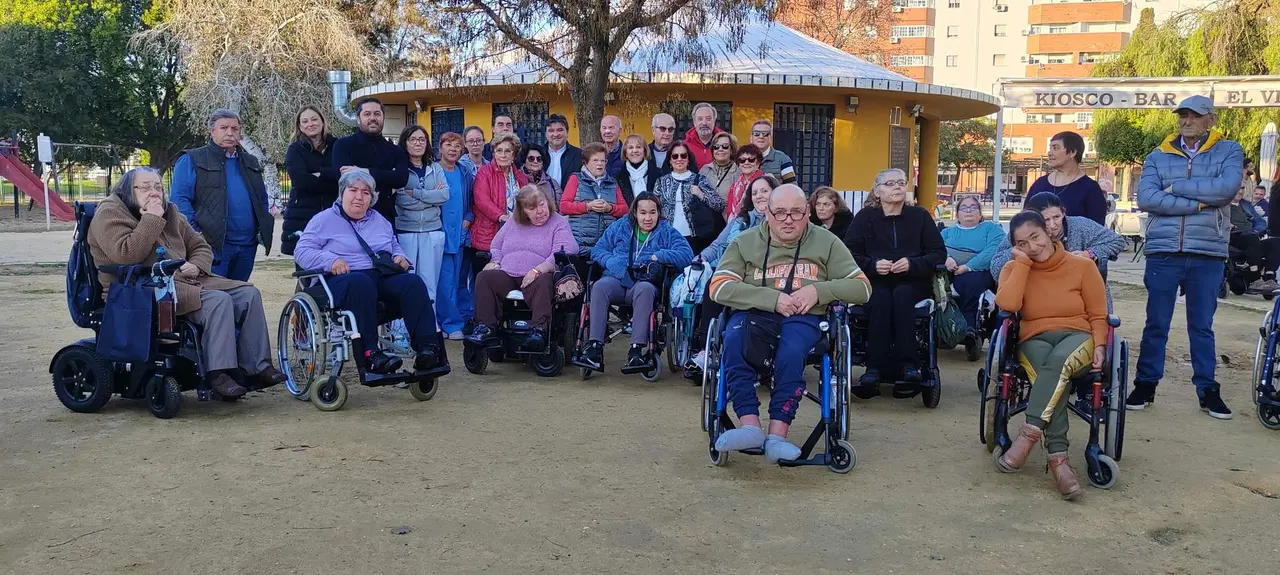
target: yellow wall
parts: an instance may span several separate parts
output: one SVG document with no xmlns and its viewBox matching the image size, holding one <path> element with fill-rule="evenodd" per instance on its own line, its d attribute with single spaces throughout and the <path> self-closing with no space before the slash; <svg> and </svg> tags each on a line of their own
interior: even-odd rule
<svg viewBox="0 0 1280 575">
<path fill-rule="evenodd" d="M 761 118 L 773 120 L 774 103 L 830 104 L 835 107 L 833 187 L 842 190 L 869 190 L 877 172 L 887 167 L 889 160 L 889 116 L 891 106 L 902 106 L 901 126 L 914 128 L 914 120 L 908 112 L 911 103 L 904 98 L 893 98 L 882 92 L 862 92 L 856 113 L 846 111 L 846 99 L 854 92 L 795 87 L 767 86 L 730 86 L 647 85 L 625 88 L 631 92 L 619 96 L 625 103 L 606 106 L 606 114 L 619 115 L 623 121 L 623 134 L 637 133 L 651 140 L 650 120 L 661 102 L 668 99 L 684 99 L 695 103 L 701 101 L 729 101 L 733 103 L 733 132 L 743 144 L 748 140 L 752 123 Z M 463 93 L 452 97 L 433 94 L 416 98 L 424 105 L 417 122 L 429 126 L 431 107 L 464 105 L 466 124 L 483 126 L 487 134 L 491 127 L 492 102 L 531 100 L 548 101 L 550 112 L 568 117 L 570 142 L 578 144 L 578 129 L 569 95 L 552 87 L 537 90 L 497 88 L 484 93 Z M 411 93 L 381 95 L 386 103 L 411 102 L 415 95 Z M 916 153 L 913 147 L 911 160 L 914 165 Z"/>
</svg>

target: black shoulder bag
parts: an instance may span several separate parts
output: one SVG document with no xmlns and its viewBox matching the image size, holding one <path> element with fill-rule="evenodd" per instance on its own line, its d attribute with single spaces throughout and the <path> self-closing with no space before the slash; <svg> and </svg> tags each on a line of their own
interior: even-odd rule
<svg viewBox="0 0 1280 575">
<path fill-rule="evenodd" d="M 781 315 L 775 312 L 766 312 L 758 310 L 746 311 L 745 327 L 748 335 L 745 353 L 747 363 L 760 372 L 771 371 L 776 355 L 781 335 Z M 792 267 L 781 292 L 791 294 L 799 257 L 800 245 L 797 245 L 794 255 Z M 771 242 L 768 241 L 761 271 L 762 276 L 761 287 L 766 287 Z"/>
<path fill-rule="evenodd" d="M 348 218 L 348 222 L 361 246 L 371 261 L 373 269 L 377 270 L 383 277 L 398 275 L 407 271 L 399 265 L 395 263 L 393 254 L 386 250 L 375 252 L 363 239 L 352 222 Z"/>
</svg>

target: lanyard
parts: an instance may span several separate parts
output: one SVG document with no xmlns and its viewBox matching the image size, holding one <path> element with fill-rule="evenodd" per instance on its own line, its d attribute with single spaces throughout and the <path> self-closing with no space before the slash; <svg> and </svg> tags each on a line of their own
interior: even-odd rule
<svg viewBox="0 0 1280 575">
<path fill-rule="evenodd" d="M 799 257 L 799 252 L 803 239 L 803 235 L 796 247 L 793 258 L 793 262 L 782 291 L 787 294 L 791 293 Z M 769 254 L 771 247 L 771 237 L 767 241 L 765 254 L 762 271 L 762 278 L 761 287 L 766 287 L 767 275 L 767 271 L 769 267 Z"/>
</svg>

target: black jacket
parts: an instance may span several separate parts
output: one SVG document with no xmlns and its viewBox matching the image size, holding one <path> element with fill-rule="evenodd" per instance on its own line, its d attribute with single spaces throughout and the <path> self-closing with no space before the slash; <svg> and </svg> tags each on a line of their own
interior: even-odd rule
<svg viewBox="0 0 1280 575">
<path fill-rule="evenodd" d="M 651 142 L 649 145 L 649 160 L 651 172 L 656 168 L 659 177 L 673 172 L 670 162 L 669 151 L 670 153 L 670 145 L 660 165 L 657 161 L 656 148 Z M 689 171 L 696 173 L 700 170 L 693 165 L 696 163 L 691 157 Z"/>
<path fill-rule="evenodd" d="M 929 281 L 938 266 L 945 262 L 947 254 L 941 235 L 927 210 L 914 206 L 904 206 L 901 214 L 896 216 L 886 216 L 881 208 L 864 208 L 855 215 L 844 238 L 844 242 L 851 252 L 858 266 L 872 282 L 889 281 L 897 277 L 919 281 Z M 895 261 L 905 257 L 911 263 L 906 274 L 879 275 L 874 265 L 877 260 Z"/>
<path fill-rule="evenodd" d="M 186 154 L 191 158 L 196 175 L 193 205 L 195 209 L 195 221 L 191 222 L 202 234 L 216 254 L 221 254 L 225 244 L 227 217 L 227 180 L 224 171 L 227 157 L 225 151 L 214 143 L 210 142 L 203 147 L 186 150 Z M 238 147 L 236 155 L 240 174 L 249 194 L 253 215 L 257 228 L 256 241 L 266 248 L 265 253 L 270 254 L 274 229 L 274 218 L 267 209 L 267 197 L 262 164 L 257 157 L 249 153 L 242 147 Z"/>
<path fill-rule="evenodd" d="M 340 174 L 339 167 L 332 164 L 333 148 L 337 138 L 328 134 L 323 152 L 315 151 L 310 141 L 305 139 L 295 141 L 287 149 L 285 163 L 286 170 L 290 177 L 292 188 L 284 214 L 282 226 L 283 234 L 281 252 L 292 256 L 296 240 L 292 235 L 303 230 L 314 215 L 331 206 L 337 198 L 337 185 Z"/>
<path fill-rule="evenodd" d="M 568 182 L 570 176 L 577 173 L 583 169 L 583 158 L 581 149 L 570 144 L 566 143 L 566 147 L 560 159 L 561 181 L 556 182 L 560 190 L 564 190 Z M 552 153 L 548 145 L 547 152 L 549 158 Z"/>
<path fill-rule="evenodd" d="M 853 220 L 853 214 L 849 211 L 838 211 L 835 215 L 829 231 L 838 237 L 843 238 L 845 237 L 850 225 Z M 815 213 L 811 217 L 811 223 L 819 226 L 823 225 Z"/>
<path fill-rule="evenodd" d="M 633 203 L 635 195 L 631 182 L 630 175 L 627 169 L 628 161 L 624 160 L 623 168 L 611 174 L 617 182 L 618 187 L 622 194 L 629 207 Z M 648 160 L 649 167 L 646 173 L 646 191 L 653 192 L 655 184 L 662 174 L 659 170 L 652 165 L 652 161 Z"/>
<path fill-rule="evenodd" d="M 332 165 L 338 168 L 351 165 L 367 169 L 375 179 L 379 196 L 373 207 L 389 221 L 395 221 L 395 211 L 394 190 L 402 188 L 407 184 L 409 176 L 409 160 L 407 154 L 403 149 L 387 140 L 381 135 L 370 135 L 358 130 L 352 134 L 339 139 L 333 144 Z"/>
</svg>

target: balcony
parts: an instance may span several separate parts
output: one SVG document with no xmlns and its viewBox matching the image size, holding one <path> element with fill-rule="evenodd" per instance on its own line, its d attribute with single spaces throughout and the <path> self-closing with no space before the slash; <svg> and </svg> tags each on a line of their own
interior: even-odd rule
<svg viewBox="0 0 1280 575">
<path fill-rule="evenodd" d="M 896 8 L 908 9 L 929 8 L 935 8 L 935 0 L 893 0 L 892 5 Z"/>
<path fill-rule="evenodd" d="M 1069 63 L 1065 64 L 1026 64 L 1025 77 L 1030 78 L 1078 78 L 1089 77 L 1095 64 L 1074 64 Z"/>
<path fill-rule="evenodd" d="M 1091 52 L 1119 52 L 1129 39 L 1129 32 L 1096 32 L 1094 33 L 1062 33 L 1054 34 L 1046 33 L 1029 35 L 1027 39 L 1027 54 L 1035 54 L 1070 53 Z"/>
<path fill-rule="evenodd" d="M 1048 3 L 1034 4 L 1028 8 L 1028 24 L 1032 25 L 1051 24 L 1130 22 L 1132 6 L 1129 2 L 1119 1 L 1098 1 L 1091 2 Z"/>
</svg>

